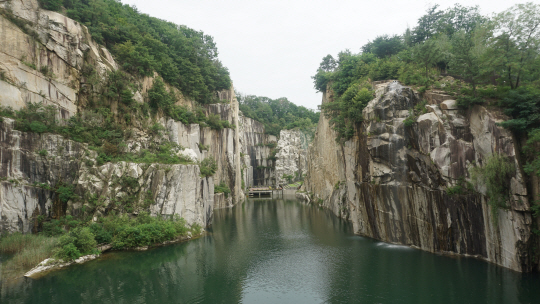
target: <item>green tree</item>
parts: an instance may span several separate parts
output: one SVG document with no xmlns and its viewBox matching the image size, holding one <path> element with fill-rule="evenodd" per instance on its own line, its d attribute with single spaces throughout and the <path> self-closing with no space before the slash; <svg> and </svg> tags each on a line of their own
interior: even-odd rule
<svg viewBox="0 0 540 304">
<path fill-rule="evenodd" d="M 448 8 L 437 22 L 437 32 L 446 34 L 450 39 L 456 33 L 462 31 L 466 33 L 471 33 L 479 26 L 484 24 L 488 19 L 481 15 L 478 6 L 469 7 L 463 6 L 459 4 L 455 4 L 454 7 Z"/>
<path fill-rule="evenodd" d="M 507 10 L 500 13 L 493 19 L 493 37 L 489 40 L 490 52 L 487 63 L 491 66 L 495 67 L 495 72 L 501 75 L 504 80 L 513 89 L 518 88 L 524 78 L 527 79 L 531 72 L 530 68 L 533 67 L 538 59 L 538 52 L 540 45 L 540 5 L 529 2 L 525 4 L 518 4 L 513 6 Z"/>
<path fill-rule="evenodd" d="M 40 5 L 45 9 L 48 10 L 56 11 L 60 9 L 63 3 L 63 1 L 61 0 L 39 0 Z"/>
<path fill-rule="evenodd" d="M 486 52 L 485 41 L 485 36 L 483 35 L 483 31 L 479 30 L 472 33 L 467 33 L 463 30 L 461 30 L 454 34 L 451 40 L 450 71 L 455 74 L 459 75 L 471 83 L 475 97 L 476 95 L 476 89 L 478 82 L 483 77 L 483 60 Z"/>
<path fill-rule="evenodd" d="M 337 63 L 333 57 L 329 53 L 328 55 L 324 57 L 320 65 L 320 69 L 326 72 L 331 72 L 335 70 L 337 66 Z"/>
<path fill-rule="evenodd" d="M 445 55 L 449 47 L 448 39 L 446 35 L 442 35 L 436 38 L 429 39 L 422 43 L 417 44 L 413 48 L 412 53 L 414 61 L 424 67 L 425 73 L 425 77 L 429 79 L 429 68 L 433 66 L 438 62 L 445 59 Z"/>
<path fill-rule="evenodd" d="M 168 92 L 167 91 L 164 84 L 162 80 L 158 76 L 154 81 L 152 88 L 148 92 L 149 103 L 152 108 L 156 109 L 161 109 L 165 110 L 175 102 L 173 95 Z"/>
<path fill-rule="evenodd" d="M 384 35 L 376 37 L 373 41 L 368 42 L 367 44 L 362 47 L 362 52 L 375 54 L 379 58 L 385 58 L 397 54 L 405 48 L 402 37 L 395 35 L 393 36 Z"/>
<path fill-rule="evenodd" d="M 444 13 L 444 12 L 438 9 L 439 5 L 437 4 L 428 8 L 426 14 L 419 18 L 417 26 L 413 29 L 412 34 L 412 40 L 414 44 L 418 44 L 430 39 L 432 37 L 438 32 L 437 28 L 440 20 Z"/>
</svg>

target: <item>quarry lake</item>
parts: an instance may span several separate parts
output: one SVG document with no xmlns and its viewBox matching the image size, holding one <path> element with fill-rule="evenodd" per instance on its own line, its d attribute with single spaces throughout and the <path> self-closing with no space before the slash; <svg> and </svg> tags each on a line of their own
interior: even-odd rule
<svg viewBox="0 0 540 304">
<path fill-rule="evenodd" d="M 95 261 L 53 272 L 39 279 L 23 279 L 13 282 L 1 282 L 0 303 L 296 303 L 538 303 L 540 280 L 539 274 L 521 274 L 472 258 L 455 258 L 428 253 L 402 246 L 391 245 L 354 235 L 348 223 L 319 208 L 304 205 L 295 200 L 256 200 L 247 201 L 231 209 L 216 210 L 212 226 L 205 236 L 188 242 L 154 249 L 144 252 L 112 252 Z"/>
</svg>

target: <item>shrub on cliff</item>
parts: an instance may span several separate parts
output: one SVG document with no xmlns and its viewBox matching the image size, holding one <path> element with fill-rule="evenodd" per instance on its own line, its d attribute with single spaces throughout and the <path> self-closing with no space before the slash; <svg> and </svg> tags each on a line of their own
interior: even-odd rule
<svg viewBox="0 0 540 304">
<path fill-rule="evenodd" d="M 211 176 L 217 171 L 217 164 L 214 158 L 212 157 L 207 157 L 199 163 L 200 170 L 200 174 L 202 177 L 206 177 Z"/>
<path fill-rule="evenodd" d="M 56 11 L 60 9 L 62 6 L 64 1 L 62 0 L 39 0 L 40 5 L 45 9 L 48 10 Z"/>
<path fill-rule="evenodd" d="M 496 219 L 498 208 L 508 208 L 508 201 L 510 198 L 510 181 L 516 170 L 513 161 L 510 161 L 507 156 L 496 153 L 486 159 L 485 160 L 482 166 L 476 165 L 470 169 L 471 179 L 472 182 L 478 189 L 484 185 L 486 188 L 486 194 L 488 198 L 488 203 L 491 207 L 493 216 Z"/>
<path fill-rule="evenodd" d="M 230 188 L 222 181 L 219 185 L 215 185 L 214 188 L 214 193 L 224 193 L 226 198 L 227 197 L 231 192 Z"/>
<path fill-rule="evenodd" d="M 342 95 L 338 97 L 332 102 L 325 103 L 321 105 L 321 110 L 325 117 L 330 118 L 330 124 L 337 133 L 336 141 L 345 140 L 349 140 L 354 134 L 357 125 L 363 121 L 363 116 L 362 111 L 373 98 L 374 96 L 371 86 L 367 81 L 358 81 L 352 83 Z"/>
<path fill-rule="evenodd" d="M 521 87 L 517 89 L 509 91 L 500 103 L 503 108 L 504 106 L 504 113 L 512 118 L 512 119 L 499 123 L 504 127 L 519 133 L 523 133 L 534 128 L 540 127 L 540 90 L 528 87 Z"/>
</svg>

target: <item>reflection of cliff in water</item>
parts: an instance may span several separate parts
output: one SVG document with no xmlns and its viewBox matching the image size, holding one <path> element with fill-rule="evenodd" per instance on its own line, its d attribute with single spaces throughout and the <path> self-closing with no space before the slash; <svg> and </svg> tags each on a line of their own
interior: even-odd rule
<svg viewBox="0 0 540 304">
<path fill-rule="evenodd" d="M 326 211 L 290 200 L 252 200 L 231 209 L 216 210 L 213 226 L 205 237 L 184 243 L 155 249 L 145 252 L 120 252 L 108 254 L 99 260 L 57 271 L 37 280 L 24 279 L 14 284 L 2 284 L 0 302 L 53 303 L 273 303 L 281 302 L 298 303 L 328 302 L 332 303 L 369 302 L 407 302 L 422 303 L 445 302 L 471 302 L 508 303 L 533 302 L 540 279 L 534 275 L 523 275 L 473 259 L 443 257 L 401 246 L 395 246 L 352 235 L 352 225 Z"/>
</svg>

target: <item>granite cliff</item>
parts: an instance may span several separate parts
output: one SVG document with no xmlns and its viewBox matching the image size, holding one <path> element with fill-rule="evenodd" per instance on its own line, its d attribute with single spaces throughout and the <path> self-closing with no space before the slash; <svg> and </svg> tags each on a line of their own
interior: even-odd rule
<svg viewBox="0 0 540 304">
<path fill-rule="evenodd" d="M 198 124 L 187 124 L 174 120 L 159 112 L 153 117 L 131 117 L 130 135 L 119 149 L 123 152 L 136 153 L 154 146 L 166 143 L 176 144 L 178 154 L 192 162 L 185 164 L 170 164 L 121 161 L 101 163 L 95 147 L 83 142 L 76 142 L 57 134 L 25 132 L 16 129 L 14 120 L 6 117 L 0 123 L 1 186 L 0 191 L 0 233 L 18 231 L 27 232 L 39 230 L 41 221 L 68 215 L 96 218 L 112 211 L 133 214 L 145 211 L 155 215 L 178 215 L 186 219 L 188 224 L 198 224 L 204 227 L 211 223 L 214 208 L 229 207 L 244 199 L 243 190 L 246 186 L 271 183 L 272 173 L 267 144 L 278 140 L 265 134 L 263 125 L 240 114 L 233 87 L 215 94 L 220 103 L 204 105 L 203 112 L 206 117 L 215 116 L 228 123 L 228 127 L 216 129 Z M 86 110 L 91 106 L 90 94 L 99 94 L 108 81 L 109 73 L 118 70 L 119 66 L 109 51 L 94 41 L 85 26 L 59 13 L 40 9 L 37 0 L 0 1 L 0 105 L 17 111 L 32 103 L 55 106 L 59 123 L 66 123 L 67 119 L 76 115 L 88 119 Z M 148 102 L 148 92 L 158 77 L 156 73 L 153 77 L 133 77 L 132 94 L 137 107 Z M 191 110 L 199 105 L 187 98 L 177 89 L 166 84 L 166 89 L 177 97 L 175 104 Z M 210 177 L 201 177 L 199 163 L 210 156 L 216 161 L 216 172 Z M 112 101 L 107 106 L 116 118 L 121 117 L 119 101 Z M 214 193 L 214 184 L 223 184 L 230 189 L 230 194 Z M 59 187 L 72 191 L 68 200 L 60 198 Z M 95 70 L 95 79 L 88 79 L 88 66 Z M 148 127 L 157 124 L 160 132 L 151 132 Z"/>
<path fill-rule="evenodd" d="M 504 117 L 481 106 L 476 106 L 467 111 L 460 111 L 451 97 L 438 92 L 425 92 L 424 105 L 418 92 L 395 81 L 374 84 L 376 96 L 363 111 L 364 122 L 358 127 L 353 138 L 340 144 L 335 141 L 336 135 L 327 118 L 321 115 L 314 140 L 309 149 L 307 157 L 308 172 L 305 183 L 305 192 L 297 196 L 329 208 L 337 215 L 351 221 L 357 234 L 392 243 L 407 245 L 431 252 L 474 256 L 517 271 L 531 272 L 537 263 L 530 249 L 534 238 L 531 231 L 531 215 L 526 184 L 524 180 L 515 140 L 510 132 L 497 125 Z M 487 203 L 485 188 L 460 194 L 450 194 L 448 189 L 470 178 L 468 168 L 474 164 L 480 164 L 494 153 L 503 155 L 518 168 L 510 179 L 509 208 L 492 209 Z M 414 106 L 425 107 L 424 114 L 412 116 L 410 111 Z M 333 91 L 327 91 L 323 96 L 323 103 L 333 102 Z M 414 119 L 408 123 L 403 121 Z"/>
</svg>

